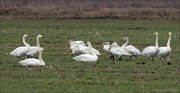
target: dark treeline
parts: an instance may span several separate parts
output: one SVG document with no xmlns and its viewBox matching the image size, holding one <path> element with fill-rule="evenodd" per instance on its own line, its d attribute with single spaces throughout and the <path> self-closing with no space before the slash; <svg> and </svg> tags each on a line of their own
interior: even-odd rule
<svg viewBox="0 0 180 93">
<path fill-rule="evenodd" d="M 78 8 L 84 8 L 91 7 L 95 8 L 99 7 L 104 8 L 104 7 L 111 8 L 122 8 L 135 7 L 152 8 L 178 8 L 179 6 L 180 1 L 178 0 L 0 0 L 1 2 L 1 7 L 9 7 L 32 6 L 36 7 L 47 6 L 56 6 L 61 7 Z"/>
<path fill-rule="evenodd" d="M 180 5 L 180 0 L 0 0 L 1 4 L 0 15 L 1 18 L 10 17 L 31 18 L 108 18 L 158 18 L 166 18 L 175 19 L 179 18 L 180 10 L 179 11 Z"/>
</svg>

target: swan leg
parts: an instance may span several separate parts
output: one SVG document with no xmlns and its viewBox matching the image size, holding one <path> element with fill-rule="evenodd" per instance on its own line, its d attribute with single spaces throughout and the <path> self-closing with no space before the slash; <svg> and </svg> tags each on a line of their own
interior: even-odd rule
<svg viewBox="0 0 180 93">
<path fill-rule="evenodd" d="M 30 54 L 29 56 L 28 54 L 28 58 L 31 58 Z"/>
<path fill-rule="evenodd" d="M 165 61 L 165 56 L 164 59 Z"/>
<path fill-rule="evenodd" d="M 152 61 L 154 61 L 154 58 L 152 56 Z"/>
<path fill-rule="evenodd" d="M 111 54 L 110 59 L 113 59 L 114 61 L 114 56 L 112 55 Z"/>
<path fill-rule="evenodd" d="M 130 56 L 130 61 L 132 57 L 133 56 Z"/>
</svg>

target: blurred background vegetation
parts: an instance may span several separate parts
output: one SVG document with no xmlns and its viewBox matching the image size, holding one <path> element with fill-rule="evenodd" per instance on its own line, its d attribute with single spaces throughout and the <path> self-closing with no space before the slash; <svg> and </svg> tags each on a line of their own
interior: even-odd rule
<svg viewBox="0 0 180 93">
<path fill-rule="evenodd" d="M 159 18 L 168 19 L 179 19 L 180 9 L 179 11 L 180 5 L 180 1 L 178 0 L 0 0 L 1 4 L 0 13 L 0 17 L 3 18 L 39 18 L 43 19 L 54 18 L 58 19 L 71 18 L 108 18 L 133 19 L 155 19 Z"/>
</svg>

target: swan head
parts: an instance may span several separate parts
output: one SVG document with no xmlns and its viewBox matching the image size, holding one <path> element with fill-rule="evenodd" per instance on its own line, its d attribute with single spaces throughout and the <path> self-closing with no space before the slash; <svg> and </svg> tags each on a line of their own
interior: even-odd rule
<svg viewBox="0 0 180 93">
<path fill-rule="evenodd" d="M 69 45 L 72 41 L 73 40 L 68 40 Z"/>
<path fill-rule="evenodd" d="M 106 45 L 110 46 L 110 43 L 108 42 L 104 42 L 102 46 L 102 48 Z"/>
<path fill-rule="evenodd" d="M 128 37 L 124 37 L 121 39 L 126 40 L 128 39 Z"/>
<path fill-rule="evenodd" d="M 23 37 L 27 37 L 29 35 L 25 34 L 24 35 Z"/>
<path fill-rule="evenodd" d="M 167 35 L 172 36 L 172 33 L 170 32 L 167 33 L 169 34 Z"/>
<path fill-rule="evenodd" d="M 44 51 L 44 48 L 40 47 L 39 49 L 40 51 Z"/>
<path fill-rule="evenodd" d="M 106 45 L 110 45 L 110 43 L 109 42 L 105 42 L 104 41 L 103 46 Z"/>
<path fill-rule="evenodd" d="M 94 34 L 99 35 L 99 33 L 97 32 Z"/>
<path fill-rule="evenodd" d="M 87 45 L 90 46 L 91 46 L 91 43 L 88 41 L 87 40 Z"/>
<path fill-rule="evenodd" d="M 158 36 L 158 32 L 155 32 L 155 35 Z"/>
<path fill-rule="evenodd" d="M 42 39 L 43 36 L 39 34 L 37 37 L 41 37 Z"/>
</svg>

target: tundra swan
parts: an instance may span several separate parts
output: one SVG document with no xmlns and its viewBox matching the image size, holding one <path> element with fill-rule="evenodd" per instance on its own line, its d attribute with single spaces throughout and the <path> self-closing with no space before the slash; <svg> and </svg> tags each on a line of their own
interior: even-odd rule
<svg viewBox="0 0 180 93">
<path fill-rule="evenodd" d="M 119 46 L 118 46 L 116 42 L 115 42 L 111 44 L 109 50 L 110 53 L 112 54 L 111 59 L 112 57 L 114 61 L 114 56 L 121 57 L 125 55 L 127 56 L 131 56 L 131 54 L 126 51 L 126 50 Z"/>
<path fill-rule="evenodd" d="M 39 43 L 39 38 L 42 38 L 42 35 L 38 35 L 36 39 L 37 45 L 38 46 L 31 46 L 29 50 L 26 54 L 27 55 L 31 57 L 38 53 L 39 51 L 40 44 Z"/>
<path fill-rule="evenodd" d="M 142 51 L 141 55 L 147 57 L 148 57 L 148 60 L 151 56 L 153 61 L 153 57 L 155 57 L 159 52 L 158 39 L 158 32 L 155 32 L 156 38 L 155 46 L 151 46 L 147 47 Z"/>
<path fill-rule="evenodd" d="M 89 54 L 82 54 L 75 57 L 73 59 L 77 61 L 88 62 L 96 62 L 98 60 L 98 56 L 96 54 L 92 49 L 91 47 L 90 51 L 91 49 L 91 53 Z"/>
<path fill-rule="evenodd" d="M 45 63 L 42 58 L 42 52 L 44 49 L 43 48 L 39 48 L 39 59 L 31 58 L 26 59 L 19 62 L 22 66 L 45 66 Z"/>
<path fill-rule="evenodd" d="M 84 46 L 80 45 L 76 46 L 76 50 L 75 48 L 76 53 L 83 54 L 89 54 L 93 51 L 96 55 L 101 55 L 99 52 L 99 51 L 92 47 L 91 43 L 88 41 L 87 44 L 89 46 Z"/>
<path fill-rule="evenodd" d="M 128 37 L 124 37 L 123 40 L 126 40 L 126 43 L 121 46 L 127 51 L 127 52 L 131 54 L 130 58 L 130 60 L 132 56 L 136 56 L 135 57 L 139 55 L 140 55 L 140 50 L 131 45 L 128 45 L 129 41 Z"/>
<path fill-rule="evenodd" d="M 171 32 L 168 33 L 169 37 L 168 42 L 167 41 L 167 46 L 165 47 L 160 47 L 159 50 L 160 50 L 158 54 L 159 57 L 160 55 L 160 60 L 162 58 L 166 59 L 164 58 L 167 57 L 170 55 L 171 51 L 170 43 L 172 34 Z"/>
<path fill-rule="evenodd" d="M 10 53 L 10 55 L 19 57 L 20 56 L 27 53 L 29 51 L 30 45 L 25 42 L 25 38 L 29 35 L 26 34 L 24 35 L 23 36 L 23 44 L 26 46 L 22 46 L 15 49 Z"/>
</svg>

